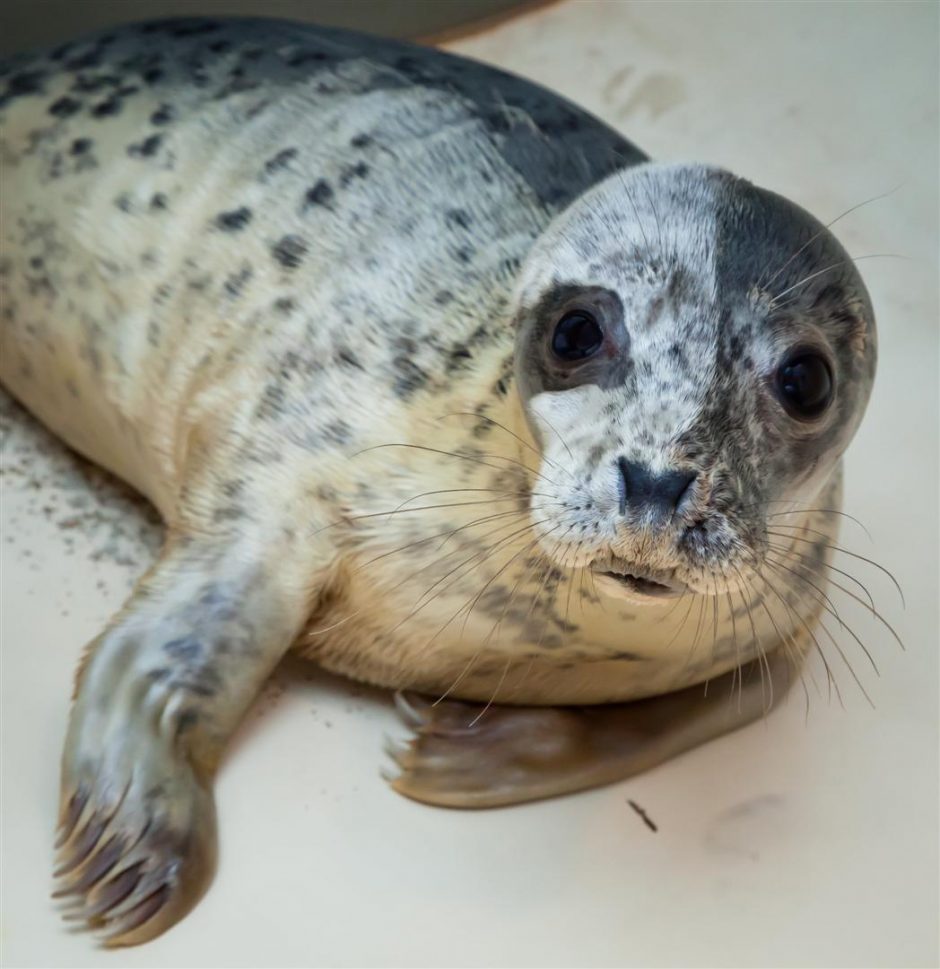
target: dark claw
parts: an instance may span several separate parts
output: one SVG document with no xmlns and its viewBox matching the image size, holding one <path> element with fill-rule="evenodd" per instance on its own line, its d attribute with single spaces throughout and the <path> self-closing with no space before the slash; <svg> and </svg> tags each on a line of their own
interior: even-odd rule
<svg viewBox="0 0 940 969">
<path fill-rule="evenodd" d="M 135 930 L 142 927 L 164 908 L 170 896 L 170 886 L 163 884 L 125 914 L 111 922 L 106 923 L 104 930 L 108 933 L 103 941 L 106 946 L 115 946 L 123 944 L 128 935 Z"/>
<path fill-rule="evenodd" d="M 86 869 L 74 883 L 53 893 L 54 899 L 86 892 L 106 875 L 116 864 L 125 853 L 128 846 L 127 841 L 115 834 L 104 844 L 96 855 L 92 858 Z"/>
<path fill-rule="evenodd" d="M 103 817 L 99 814 L 94 814 L 70 852 L 66 852 L 71 856 L 54 872 L 54 877 L 58 878 L 72 871 L 85 861 L 99 841 L 110 819 Z"/>
<path fill-rule="evenodd" d="M 121 871 L 97 890 L 97 901 L 83 909 L 82 914 L 86 919 L 93 920 L 105 917 L 108 911 L 121 903 L 134 891 L 145 874 L 144 867 L 144 862 L 139 862 Z"/>
<path fill-rule="evenodd" d="M 88 789 L 80 786 L 72 795 L 60 820 L 59 831 L 55 844 L 57 849 L 65 845 L 72 835 L 76 825 L 88 801 L 89 795 Z"/>
</svg>

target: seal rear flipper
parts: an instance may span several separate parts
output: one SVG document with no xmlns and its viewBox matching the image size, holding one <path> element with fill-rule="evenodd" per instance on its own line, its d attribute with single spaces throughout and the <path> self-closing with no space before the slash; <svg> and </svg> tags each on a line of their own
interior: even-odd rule
<svg viewBox="0 0 940 969">
<path fill-rule="evenodd" d="M 289 648 L 305 616 L 309 600 L 285 556 L 273 561 L 246 540 L 214 546 L 204 538 L 166 551 L 107 630 L 91 646 L 79 676 L 62 762 L 59 851 L 56 896 L 63 900 L 65 918 L 101 934 L 105 945 L 133 945 L 153 938 L 177 922 L 197 903 L 213 878 L 216 859 L 216 816 L 211 784 L 225 744 L 275 664 Z"/>
<path fill-rule="evenodd" d="M 447 700 L 434 704 L 410 695 L 397 697 L 398 709 L 414 734 L 407 747 L 388 749 L 401 772 L 388 780 L 394 789 L 407 797 L 433 805 L 458 808 L 498 807 L 566 794 L 623 780 L 762 717 L 783 697 L 795 676 L 791 663 L 779 651 L 711 681 L 706 692 L 702 685 L 626 704 L 571 707 L 489 706 Z"/>
</svg>

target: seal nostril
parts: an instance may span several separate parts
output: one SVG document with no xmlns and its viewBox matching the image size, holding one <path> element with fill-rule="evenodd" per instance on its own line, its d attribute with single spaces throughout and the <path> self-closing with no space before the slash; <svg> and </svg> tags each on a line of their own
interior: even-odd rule
<svg viewBox="0 0 940 969">
<path fill-rule="evenodd" d="M 620 457 L 617 462 L 620 475 L 619 485 L 620 493 L 620 510 L 622 515 L 626 514 L 628 503 L 634 511 L 651 510 L 661 517 L 670 517 L 690 492 L 697 478 L 696 472 L 680 471 L 669 471 L 655 476 L 648 468 Z"/>
</svg>

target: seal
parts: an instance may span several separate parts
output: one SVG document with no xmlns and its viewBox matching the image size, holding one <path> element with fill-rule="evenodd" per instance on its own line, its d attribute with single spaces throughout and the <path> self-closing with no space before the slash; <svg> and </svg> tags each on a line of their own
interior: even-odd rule
<svg viewBox="0 0 940 969">
<path fill-rule="evenodd" d="M 227 741 L 273 668 L 291 647 L 330 670 L 410 694 L 397 700 L 414 736 L 393 750 L 396 790 L 427 803 L 476 808 L 551 796 L 623 778 L 765 714 L 785 692 L 807 650 L 827 651 L 820 624 L 839 505 L 841 456 L 862 418 L 875 373 L 876 345 L 873 308 L 853 263 L 828 229 L 792 202 L 710 165 L 657 165 L 604 124 L 551 92 L 491 68 L 439 52 L 336 30 L 266 20 L 190 19 L 131 25 L 3 65 L 3 383 L 66 443 L 146 494 L 167 523 L 164 549 L 120 612 L 89 646 L 79 670 L 62 763 L 59 885 L 71 916 L 113 945 L 139 943 L 164 931 L 192 908 L 211 880 L 217 851 L 212 779 Z"/>
</svg>

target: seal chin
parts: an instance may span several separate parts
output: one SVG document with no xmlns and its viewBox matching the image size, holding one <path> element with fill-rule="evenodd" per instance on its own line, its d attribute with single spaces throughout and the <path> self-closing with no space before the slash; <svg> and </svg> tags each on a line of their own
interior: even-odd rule
<svg viewBox="0 0 940 969">
<path fill-rule="evenodd" d="M 595 563 L 591 570 L 605 593 L 639 603 L 648 604 L 679 597 L 688 591 L 686 586 L 671 575 L 656 573 L 630 566 L 621 567 L 615 563 Z"/>
</svg>

